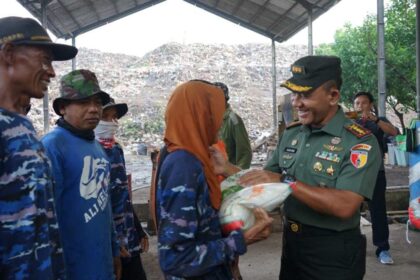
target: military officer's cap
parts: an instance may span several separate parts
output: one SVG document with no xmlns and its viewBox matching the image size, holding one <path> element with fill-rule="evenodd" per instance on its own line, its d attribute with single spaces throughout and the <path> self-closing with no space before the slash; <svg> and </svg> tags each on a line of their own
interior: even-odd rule
<svg viewBox="0 0 420 280">
<path fill-rule="evenodd" d="M 281 84 L 281 86 L 297 93 L 305 93 L 314 90 L 326 82 L 331 80 L 335 80 L 341 84 L 341 62 L 340 58 L 333 56 L 305 56 L 294 62 L 291 67 L 292 77 Z"/>
</svg>

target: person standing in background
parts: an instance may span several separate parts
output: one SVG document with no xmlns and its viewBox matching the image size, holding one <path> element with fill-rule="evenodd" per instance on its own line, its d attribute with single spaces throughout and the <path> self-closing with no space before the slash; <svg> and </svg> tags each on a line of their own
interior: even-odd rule
<svg viewBox="0 0 420 280">
<path fill-rule="evenodd" d="M 31 98 L 41 99 L 48 91 L 48 87 L 51 80 L 56 75 L 51 61 L 64 61 L 75 57 L 78 51 L 75 47 L 53 43 L 46 31 L 38 22 L 30 18 L 10 17 L 0 18 L 0 159 L 0 279 L 61 279 L 65 277 L 63 256 L 59 236 L 54 206 L 51 164 L 46 155 L 45 150 L 38 138 L 32 123 L 26 116 L 30 103 Z"/>
<path fill-rule="evenodd" d="M 121 280 L 147 280 L 146 275 L 142 263 L 140 255 L 141 250 L 145 252 L 148 250 L 148 237 L 142 228 L 134 211 L 131 199 L 129 195 L 128 180 L 126 169 L 124 153 L 122 147 L 116 140 L 115 135 L 119 127 L 118 120 L 127 113 L 128 107 L 126 103 L 115 103 L 115 99 L 111 98 L 109 103 L 105 104 L 103 107 L 102 117 L 98 125 L 95 129 L 95 137 L 103 147 L 109 159 L 111 165 L 110 184 L 110 190 L 113 218 L 120 246 L 120 251 L 122 266 Z"/>
<path fill-rule="evenodd" d="M 224 142 L 228 156 L 229 162 L 243 169 L 249 169 L 251 164 L 252 158 L 252 151 L 249 139 L 249 137 L 242 119 L 238 114 L 233 111 L 229 103 L 229 89 L 224 83 L 220 82 L 216 82 L 213 84 L 223 90 L 224 95 L 225 99 L 225 103 L 226 109 L 223 118 L 223 122 L 219 132 L 220 139 Z"/>
<path fill-rule="evenodd" d="M 387 217 L 386 203 L 385 194 L 387 185 L 383 160 L 385 143 L 385 135 L 394 136 L 398 135 L 398 130 L 384 117 L 379 117 L 375 114 L 374 107 L 374 99 L 371 93 L 362 91 L 355 94 L 353 98 L 353 103 L 354 109 L 361 115 L 355 121 L 360 125 L 371 131 L 376 138 L 378 142 L 382 157 L 381 158 L 381 165 L 378 173 L 373 195 L 371 200 L 368 201 L 368 205 L 371 217 L 372 227 L 372 236 L 373 244 L 377 247 L 376 251 L 376 255 L 379 261 L 383 264 L 393 264 L 394 262 L 389 251 L 390 250 L 389 239 L 389 229 Z"/>
</svg>

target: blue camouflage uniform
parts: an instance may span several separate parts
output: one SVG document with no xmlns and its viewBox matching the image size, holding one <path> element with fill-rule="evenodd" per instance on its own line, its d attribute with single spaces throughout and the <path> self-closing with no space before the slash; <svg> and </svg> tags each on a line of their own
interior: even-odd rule
<svg viewBox="0 0 420 280">
<path fill-rule="evenodd" d="M 113 217 L 119 243 L 125 247 L 129 252 L 133 256 L 139 255 L 140 251 L 139 240 L 139 235 L 135 229 L 133 213 L 133 208 L 128 191 L 128 180 L 126 172 L 124 155 L 122 147 L 117 142 L 110 148 L 104 148 L 111 164 L 110 183 L 110 191 Z"/>
<path fill-rule="evenodd" d="M 0 128 L 1 132 L 0 141 L 0 264 L 0 279 L 64 279 L 64 269 L 62 251 L 59 240 L 57 223 L 55 215 L 52 191 L 51 166 L 43 147 L 37 138 L 35 130 L 30 120 L 25 117 L 0 108 Z"/>
<path fill-rule="evenodd" d="M 158 248 L 160 266 L 164 273 L 166 279 L 200 279 L 204 280 L 215 279 L 232 279 L 231 271 L 229 266 L 236 256 L 246 253 L 246 247 L 243 235 L 240 231 L 232 231 L 227 237 L 223 237 L 217 211 L 211 205 L 209 191 L 201 162 L 194 156 L 185 150 L 176 150 L 167 155 L 163 162 L 159 173 L 156 196 L 157 200 Z"/>
</svg>

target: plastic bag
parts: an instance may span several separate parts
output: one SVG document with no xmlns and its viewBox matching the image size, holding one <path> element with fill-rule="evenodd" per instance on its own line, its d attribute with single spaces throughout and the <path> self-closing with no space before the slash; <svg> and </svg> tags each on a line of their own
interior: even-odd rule
<svg viewBox="0 0 420 280">
<path fill-rule="evenodd" d="M 262 208 L 267 211 L 271 211 L 282 204 L 286 198 L 290 195 L 291 190 L 288 184 L 282 183 L 270 183 L 260 184 L 248 187 L 241 186 L 235 181 L 240 177 L 251 170 L 243 170 L 229 177 L 223 181 L 221 185 L 223 198 L 221 207 L 219 212 L 219 216 L 223 233 L 227 234 L 233 230 L 240 228 L 247 230 L 255 223 L 255 219 L 252 208 Z"/>
</svg>

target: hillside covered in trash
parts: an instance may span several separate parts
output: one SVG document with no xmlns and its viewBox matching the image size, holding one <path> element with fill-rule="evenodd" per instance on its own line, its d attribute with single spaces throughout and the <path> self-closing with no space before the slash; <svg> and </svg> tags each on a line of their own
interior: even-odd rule
<svg viewBox="0 0 420 280">
<path fill-rule="evenodd" d="M 121 54 L 104 53 L 97 50 L 80 48 L 77 58 L 77 69 L 89 69 L 97 74 L 101 88 L 115 98 L 117 102 L 127 102 L 129 107 L 129 112 L 120 122 L 121 126 L 118 137 L 128 149 L 133 148 L 139 143 L 143 143 L 148 147 L 156 147 L 160 146 L 164 129 L 164 114 L 166 103 L 173 89 L 180 83 L 193 79 L 202 79 L 210 81 L 221 81 L 228 85 L 230 90 L 230 102 L 234 110 L 242 116 L 252 141 L 254 141 L 264 133 L 272 130 L 272 53 L 270 44 L 220 45 L 188 44 L 168 43 L 140 57 Z M 276 53 L 277 79 L 278 83 L 290 76 L 289 71 L 291 63 L 298 58 L 307 54 L 307 46 L 288 46 L 276 45 Z M 49 89 L 50 117 L 50 130 L 54 125 L 57 118 L 51 107 L 52 100 L 58 96 L 58 82 L 61 76 L 71 71 L 71 61 L 54 63 L 57 76 L 51 84 Z M 40 135 L 43 131 L 43 121 L 42 100 L 32 101 L 32 109 L 29 115 Z M 277 95 L 278 101 L 285 91 L 277 86 Z"/>
</svg>

